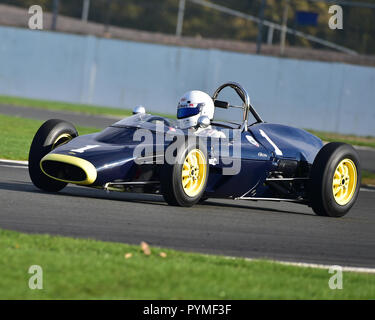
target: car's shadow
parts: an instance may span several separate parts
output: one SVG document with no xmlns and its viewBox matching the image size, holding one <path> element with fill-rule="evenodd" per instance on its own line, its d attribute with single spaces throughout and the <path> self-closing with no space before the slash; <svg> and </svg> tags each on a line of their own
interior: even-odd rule
<svg viewBox="0 0 375 320">
<path fill-rule="evenodd" d="M 50 193 L 38 189 L 30 182 L 13 180 L 10 182 L 0 182 L 0 190 L 16 191 L 29 193 L 69 197 L 98 199 L 114 201 L 128 202 L 152 205 L 167 206 L 167 204 L 160 195 L 137 193 L 107 192 L 101 189 L 97 189 L 73 186 L 68 186 L 61 191 L 56 193 Z M 299 212 L 287 210 L 271 208 L 266 208 L 258 206 L 251 206 L 244 202 L 236 203 L 233 199 L 231 203 L 224 203 L 216 200 L 213 197 L 203 202 L 198 203 L 196 206 L 209 207 L 234 208 L 247 210 L 246 209 L 268 212 L 274 212 L 288 214 L 294 214 L 301 215 L 314 216 L 316 215 L 303 212 Z"/>
<path fill-rule="evenodd" d="M 207 206 L 226 207 L 230 208 L 247 209 L 269 212 L 274 212 L 292 214 L 300 215 L 313 216 L 317 216 L 312 213 L 301 212 L 295 211 L 286 210 L 256 206 L 252 206 L 248 204 L 246 204 L 250 203 L 255 201 L 247 200 L 240 200 L 243 202 L 239 203 L 238 204 L 237 200 L 230 200 L 233 202 L 229 203 L 215 202 L 215 199 L 210 199 L 198 204 L 200 205 Z M 263 201 L 263 203 L 271 203 L 268 201 Z M 272 202 L 275 203 L 277 206 L 277 202 Z M 247 203 L 244 203 L 246 201 Z"/>
</svg>

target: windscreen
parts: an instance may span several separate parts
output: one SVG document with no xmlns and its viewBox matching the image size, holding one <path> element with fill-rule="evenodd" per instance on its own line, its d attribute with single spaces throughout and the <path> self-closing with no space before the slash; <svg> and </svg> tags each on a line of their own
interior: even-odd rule
<svg viewBox="0 0 375 320">
<path fill-rule="evenodd" d="M 177 124 L 175 120 L 158 116 L 147 114 L 138 114 L 125 118 L 113 124 L 111 127 L 133 127 L 146 129 L 154 131 L 168 131 L 171 127 L 176 129 Z"/>
</svg>

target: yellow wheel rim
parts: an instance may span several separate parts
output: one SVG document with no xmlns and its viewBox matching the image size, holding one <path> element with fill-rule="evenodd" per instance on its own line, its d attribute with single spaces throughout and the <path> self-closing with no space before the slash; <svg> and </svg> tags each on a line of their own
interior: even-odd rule
<svg viewBox="0 0 375 320">
<path fill-rule="evenodd" d="M 355 165 L 353 161 L 349 159 L 344 159 L 337 166 L 333 177 L 333 181 L 332 185 L 334 198 L 336 202 L 340 205 L 345 205 L 349 203 L 353 197 L 357 186 L 357 170 Z"/>
<path fill-rule="evenodd" d="M 202 189 L 205 183 L 207 166 L 205 156 L 201 150 L 197 149 L 192 149 L 187 155 L 184 161 L 182 169 L 182 186 L 184 191 L 189 197 L 193 197 L 197 196 Z"/>
<path fill-rule="evenodd" d="M 61 134 L 55 141 L 52 146 L 52 150 L 72 140 L 72 136 L 70 134 L 64 133 L 66 134 Z"/>
</svg>

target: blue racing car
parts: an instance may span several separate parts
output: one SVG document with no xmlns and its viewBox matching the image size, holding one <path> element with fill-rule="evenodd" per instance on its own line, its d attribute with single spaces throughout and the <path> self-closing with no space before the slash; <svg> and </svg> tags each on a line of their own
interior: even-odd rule
<svg viewBox="0 0 375 320">
<path fill-rule="evenodd" d="M 147 114 L 143 107 L 135 108 L 134 115 L 117 122 L 98 133 L 79 136 L 74 126 L 66 121 L 53 119 L 44 123 L 37 132 L 31 145 L 29 156 L 29 172 L 32 181 L 36 187 L 49 192 L 59 192 L 69 183 L 112 191 L 136 192 L 161 194 L 169 205 L 190 206 L 210 198 L 220 198 L 248 200 L 286 201 L 308 205 L 320 216 L 343 217 L 354 204 L 358 196 L 361 177 L 359 158 L 357 153 L 351 145 L 335 142 L 324 145 L 320 139 L 303 130 L 283 125 L 264 122 L 252 106 L 247 92 L 238 83 L 228 82 L 219 87 L 211 97 L 200 91 L 190 91 L 181 98 L 177 110 L 177 120 Z M 217 108 L 225 109 L 240 108 L 243 112 L 241 122 L 223 121 L 213 121 L 214 112 Z M 227 87 L 234 89 L 242 101 L 241 107 L 218 99 L 220 92 Z M 250 113 L 255 118 L 254 124 L 249 122 Z"/>
</svg>

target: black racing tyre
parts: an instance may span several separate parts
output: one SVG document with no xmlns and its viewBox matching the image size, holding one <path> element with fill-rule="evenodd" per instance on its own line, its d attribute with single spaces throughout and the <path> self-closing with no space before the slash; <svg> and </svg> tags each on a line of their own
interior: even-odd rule
<svg viewBox="0 0 375 320">
<path fill-rule="evenodd" d="M 29 173 L 31 180 L 35 186 L 42 190 L 50 192 L 57 192 L 63 189 L 68 183 L 58 181 L 50 178 L 43 173 L 40 167 L 40 162 L 43 157 L 57 147 L 65 143 L 78 136 L 76 128 L 70 123 L 62 120 L 52 119 L 45 122 L 39 129 L 35 135 L 30 148 L 28 163 L 29 169 Z"/>
<path fill-rule="evenodd" d="M 319 216 L 340 217 L 344 216 L 352 207 L 356 201 L 359 193 L 361 178 L 360 163 L 358 154 L 352 146 L 344 143 L 333 142 L 325 145 L 319 152 L 316 157 L 312 166 L 310 175 L 309 196 L 310 204 L 314 212 Z"/>
<path fill-rule="evenodd" d="M 204 196 L 200 198 L 199 203 L 203 203 L 207 201 L 209 198 L 208 197 L 204 197 Z"/>
<path fill-rule="evenodd" d="M 199 202 L 206 189 L 209 171 L 208 159 L 206 146 L 198 140 L 190 141 L 187 139 L 181 146 L 177 148 L 176 156 L 176 160 L 173 164 L 165 163 L 161 169 L 160 177 L 161 185 L 161 192 L 166 202 L 170 205 L 188 207 L 190 207 Z"/>
</svg>

